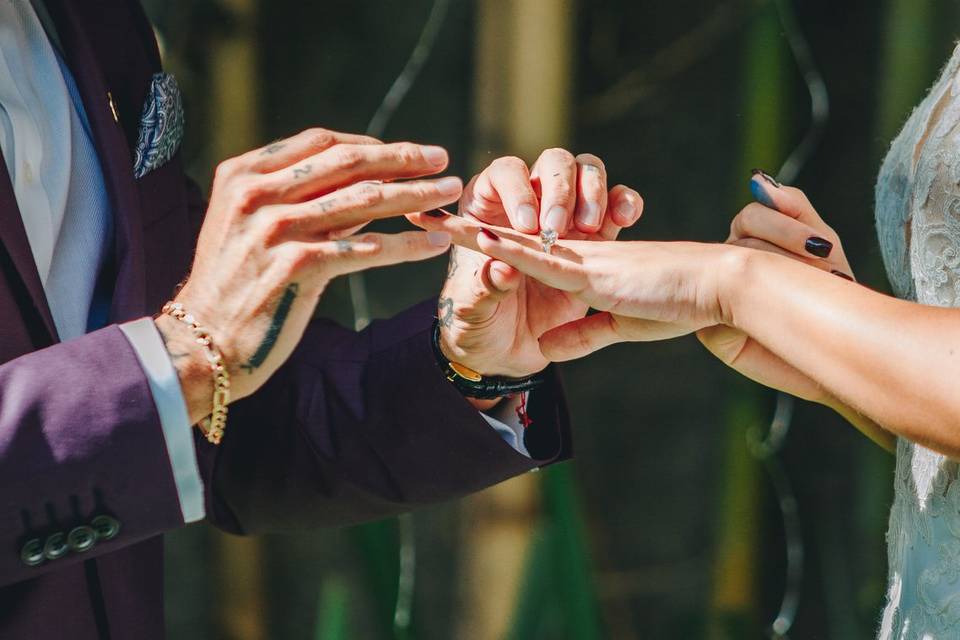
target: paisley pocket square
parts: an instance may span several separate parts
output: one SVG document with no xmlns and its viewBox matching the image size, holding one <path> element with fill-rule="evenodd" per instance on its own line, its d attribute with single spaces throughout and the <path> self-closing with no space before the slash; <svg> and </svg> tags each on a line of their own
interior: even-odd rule
<svg viewBox="0 0 960 640">
<path fill-rule="evenodd" d="M 161 72 L 154 74 L 149 92 L 140 119 L 138 140 L 134 156 L 134 175 L 138 179 L 169 161 L 179 149 L 183 137 L 184 121 L 184 113 L 180 91 L 175 79 L 171 74 Z"/>
</svg>

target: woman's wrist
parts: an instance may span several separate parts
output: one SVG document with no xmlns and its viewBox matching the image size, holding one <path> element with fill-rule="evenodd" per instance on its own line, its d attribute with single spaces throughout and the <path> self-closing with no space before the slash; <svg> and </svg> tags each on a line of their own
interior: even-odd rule
<svg viewBox="0 0 960 640">
<path fill-rule="evenodd" d="M 724 244 L 715 246 L 718 252 L 716 260 L 703 262 L 707 272 L 704 277 L 716 277 L 714 285 L 716 292 L 716 323 L 742 329 L 738 322 L 752 288 L 755 284 L 753 281 L 763 259 L 767 254 L 737 246 Z"/>
</svg>

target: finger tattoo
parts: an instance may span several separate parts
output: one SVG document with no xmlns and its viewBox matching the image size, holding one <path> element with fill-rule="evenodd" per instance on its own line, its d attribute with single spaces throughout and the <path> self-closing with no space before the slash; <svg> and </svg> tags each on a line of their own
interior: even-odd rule
<svg viewBox="0 0 960 640">
<path fill-rule="evenodd" d="M 277 141 L 268 145 L 261 151 L 260 155 L 272 155 L 283 149 L 286 145 L 281 142 Z"/>
<path fill-rule="evenodd" d="M 349 253 L 353 251 L 352 242 L 346 239 L 340 239 L 335 241 L 335 244 L 338 251 L 342 253 Z"/>
<path fill-rule="evenodd" d="M 293 178 L 298 179 L 307 175 L 311 173 L 312 169 L 312 164 L 307 164 L 302 167 L 297 167 L 293 168 Z"/>
</svg>

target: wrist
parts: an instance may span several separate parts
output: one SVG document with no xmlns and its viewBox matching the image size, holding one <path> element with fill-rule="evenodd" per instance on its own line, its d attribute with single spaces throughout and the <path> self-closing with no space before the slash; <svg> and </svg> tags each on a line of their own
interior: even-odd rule
<svg viewBox="0 0 960 640">
<path fill-rule="evenodd" d="M 714 274 L 716 297 L 715 321 L 719 324 L 740 328 L 739 321 L 745 300 L 745 295 L 749 293 L 752 287 L 752 278 L 756 275 L 759 263 L 766 254 L 736 246 L 723 244 L 717 245 L 718 259 L 712 264 L 704 260 L 704 267 Z"/>
<path fill-rule="evenodd" d="M 177 374 L 191 425 L 196 425 L 210 413 L 211 399 L 213 391 L 213 383 L 210 372 L 210 367 L 188 328 L 180 322 L 165 314 L 153 319 L 166 348 L 172 364 Z"/>
</svg>

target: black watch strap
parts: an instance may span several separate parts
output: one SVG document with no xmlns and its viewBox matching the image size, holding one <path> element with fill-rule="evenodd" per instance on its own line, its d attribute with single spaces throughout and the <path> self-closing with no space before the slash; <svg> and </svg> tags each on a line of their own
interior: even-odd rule
<svg viewBox="0 0 960 640">
<path fill-rule="evenodd" d="M 442 352 L 440 348 L 440 328 L 439 323 L 435 321 L 432 333 L 432 346 L 436 360 L 446 378 L 455 385 L 462 394 L 468 397 L 480 399 L 494 399 L 522 392 L 530 391 L 544 384 L 546 377 L 542 372 L 523 378 L 513 378 L 502 376 L 484 376 L 458 363 L 450 361 Z"/>
</svg>

